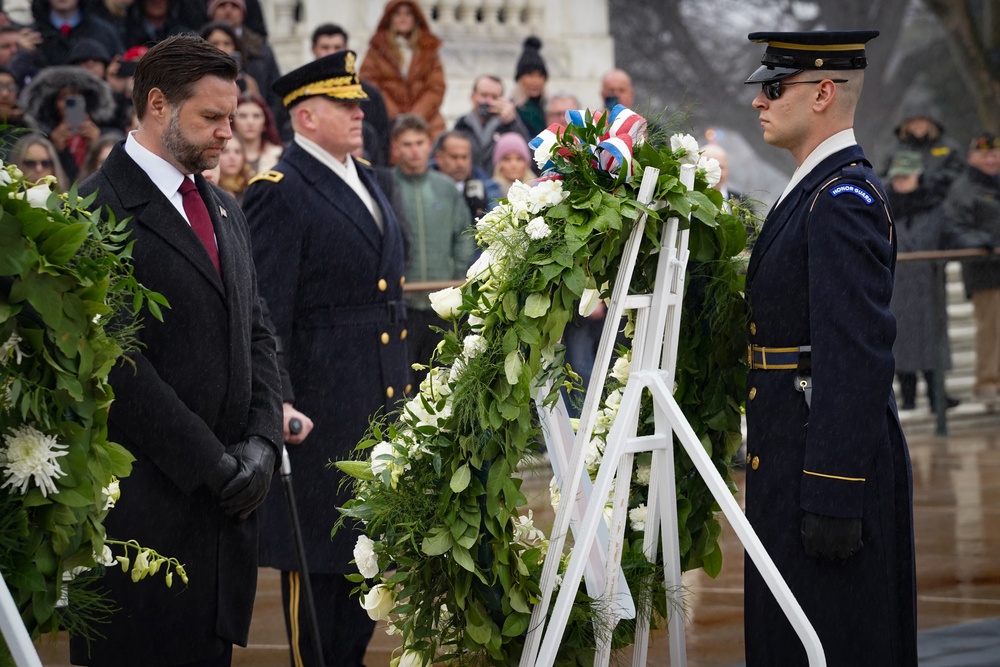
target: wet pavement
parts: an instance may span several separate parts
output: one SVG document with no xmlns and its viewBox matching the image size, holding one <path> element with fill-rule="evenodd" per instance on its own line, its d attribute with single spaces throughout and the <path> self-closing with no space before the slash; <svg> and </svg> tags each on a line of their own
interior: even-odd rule
<svg viewBox="0 0 1000 667">
<path fill-rule="evenodd" d="M 973 431 L 954 428 L 947 439 L 921 433 L 908 436 L 913 461 L 918 584 L 919 653 L 921 667 L 979 667 L 1000 666 L 1000 455 L 1000 418 L 994 423 L 979 423 Z M 724 565 L 721 575 L 714 580 L 697 571 L 684 576 L 688 591 L 686 641 L 689 667 L 729 667 L 743 664 L 743 601 L 742 548 L 727 525 L 723 533 Z M 240 667 L 289 665 L 289 656 L 280 606 L 280 589 L 275 571 L 262 570 L 248 649 L 236 648 L 233 664 Z M 524 490 L 537 520 L 552 520 L 547 490 L 550 473 L 545 469 L 526 474 Z M 368 667 L 387 667 L 399 638 L 387 636 L 379 627 L 372 641 L 366 660 Z M 669 640 L 664 632 L 653 636 L 648 665 L 668 665 Z M 52 666 L 67 665 L 65 640 L 43 647 L 43 663 Z"/>
</svg>

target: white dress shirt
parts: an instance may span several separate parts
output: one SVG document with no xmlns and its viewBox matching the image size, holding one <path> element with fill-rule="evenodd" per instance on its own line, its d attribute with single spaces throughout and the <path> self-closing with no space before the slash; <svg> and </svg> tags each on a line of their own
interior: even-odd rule
<svg viewBox="0 0 1000 667">
<path fill-rule="evenodd" d="M 828 157 L 839 151 L 857 144 L 853 128 L 849 128 L 833 135 L 822 142 L 813 150 L 805 160 L 794 172 L 790 181 L 774 206 L 779 204 L 797 184 L 803 180 L 812 170 Z"/>
<path fill-rule="evenodd" d="M 182 174 L 175 166 L 146 148 L 135 137 L 135 131 L 131 131 L 127 137 L 124 148 L 126 152 L 149 177 L 152 182 L 164 195 L 177 210 L 184 220 L 190 224 L 183 205 L 183 199 L 179 189 L 184 178 L 189 178 L 193 180 L 193 176 Z"/>
</svg>

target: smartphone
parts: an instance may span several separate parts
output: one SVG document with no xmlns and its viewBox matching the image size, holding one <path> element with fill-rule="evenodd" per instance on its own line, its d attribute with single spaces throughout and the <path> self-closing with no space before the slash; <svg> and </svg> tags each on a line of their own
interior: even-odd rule
<svg viewBox="0 0 1000 667">
<path fill-rule="evenodd" d="M 617 96 L 606 96 L 604 99 L 604 105 L 606 110 L 611 110 L 619 104 L 619 100 Z"/>
<path fill-rule="evenodd" d="M 70 127 L 73 132 L 78 132 L 86 118 L 86 109 L 85 100 L 82 95 L 68 95 L 64 100 L 64 120 Z"/>
</svg>

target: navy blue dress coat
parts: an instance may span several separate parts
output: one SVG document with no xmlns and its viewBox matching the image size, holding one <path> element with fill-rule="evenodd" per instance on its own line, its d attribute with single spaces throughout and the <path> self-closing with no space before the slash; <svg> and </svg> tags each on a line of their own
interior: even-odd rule
<svg viewBox="0 0 1000 667">
<path fill-rule="evenodd" d="M 820 636 L 830 667 L 916 665 L 911 468 L 892 393 L 894 320 L 889 308 L 896 251 L 895 233 L 882 188 L 858 145 L 837 152 L 820 163 L 770 213 L 752 253 L 747 276 L 747 293 L 751 308 L 750 343 L 768 347 L 811 346 L 812 408 L 796 386 L 797 370 L 751 370 L 748 374 L 746 515 Z M 807 665 L 804 649 L 751 561 L 747 557 L 745 610 L 747 667 Z M 845 561 L 832 563 L 807 557 L 800 532 L 803 511 L 838 517 L 862 518 L 863 549 Z"/>
<path fill-rule="evenodd" d="M 284 352 L 297 408 L 314 420 L 314 429 L 302 444 L 288 446 L 310 572 L 330 574 L 356 571 L 351 562 L 358 533 L 344 528 L 331 540 L 331 530 L 339 517 L 337 509 L 352 496 L 348 487 L 341 488 L 342 475 L 328 463 L 349 458 L 368 428 L 370 415 L 389 412 L 410 388 L 403 297 L 404 244 L 400 228 L 371 168 L 357 163 L 358 174 L 382 211 L 384 234 L 358 196 L 338 175 L 295 143 L 291 143 L 274 169 L 272 179 L 255 181 L 246 192 L 244 206 L 250 225 L 259 282 Z M 261 509 L 260 564 L 288 571 L 298 570 L 284 492 L 275 485 Z"/>
<path fill-rule="evenodd" d="M 222 456 L 223 448 L 258 434 L 280 447 L 282 436 L 280 387 L 273 336 L 262 319 L 246 221 L 234 199 L 199 176 L 194 178 L 213 222 L 223 275 L 216 271 L 203 245 L 179 212 L 119 145 L 114 148 L 100 171 L 80 186 L 81 195 L 99 192 L 93 206 L 112 210 L 118 221 L 130 216 L 134 276 L 145 286 L 163 294 L 170 303 L 161 323 L 146 314 L 138 334 L 140 349 L 115 366 L 108 378 L 116 396 L 109 412 L 109 439 L 124 445 L 136 458 L 131 475 L 121 480 L 121 498 L 104 523 L 109 537 L 135 541 L 183 563 L 190 579 L 185 586 L 175 574 L 171 589 L 164 584 L 163 572 L 136 583 L 114 566 L 101 581 L 120 610 L 97 629 L 105 637 L 89 643 L 75 637 L 71 645 L 72 663 L 127 666 L 184 664 L 220 655 L 225 643 L 246 645 L 256 586 L 258 527 L 256 513 L 243 522 L 226 516 L 203 482 Z"/>
</svg>

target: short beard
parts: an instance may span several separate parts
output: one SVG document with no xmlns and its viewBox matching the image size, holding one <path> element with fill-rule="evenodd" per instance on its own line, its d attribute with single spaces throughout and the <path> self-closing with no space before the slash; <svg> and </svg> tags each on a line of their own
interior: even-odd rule
<svg viewBox="0 0 1000 667">
<path fill-rule="evenodd" d="M 180 104 L 172 112 L 170 122 L 167 130 L 162 137 L 162 144 L 174 159 L 187 171 L 191 173 L 199 173 L 214 168 L 218 163 L 219 157 L 207 157 L 204 152 L 207 146 L 198 146 L 190 142 L 183 133 L 179 120 Z"/>
</svg>

